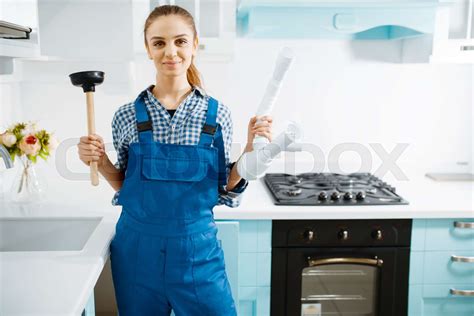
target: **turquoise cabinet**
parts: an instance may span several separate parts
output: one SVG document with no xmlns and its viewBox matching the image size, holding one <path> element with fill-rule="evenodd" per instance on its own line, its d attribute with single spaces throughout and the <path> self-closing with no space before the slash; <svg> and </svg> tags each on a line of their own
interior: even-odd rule
<svg viewBox="0 0 474 316">
<path fill-rule="evenodd" d="M 270 316 L 270 291 L 271 269 L 271 220 L 251 221 L 245 221 L 240 221 L 239 247 L 239 316 Z"/>
<path fill-rule="evenodd" d="M 237 308 L 239 303 L 237 299 L 239 295 L 238 277 L 239 273 L 238 269 L 239 265 L 239 221 L 218 221 L 217 224 L 218 229 L 218 233 L 217 238 L 220 240 L 222 249 L 224 253 L 226 271 L 227 275 L 235 302 Z"/>
<path fill-rule="evenodd" d="M 312 38 L 381 40 L 382 39 L 396 39 L 413 37 L 433 32 L 438 0 L 386 1 L 376 3 L 349 1 L 331 1 L 285 0 L 241 0 L 237 10 L 237 28 L 239 36 L 258 38 Z"/>
<path fill-rule="evenodd" d="M 443 315 L 470 316 L 474 315 L 474 296 L 466 296 L 467 292 L 458 291 L 474 291 L 474 252 L 474 229 L 469 227 L 474 219 L 425 219 L 413 221 L 413 227 L 410 266 L 409 309 L 409 316 L 439 316 Z"/>
</svg>

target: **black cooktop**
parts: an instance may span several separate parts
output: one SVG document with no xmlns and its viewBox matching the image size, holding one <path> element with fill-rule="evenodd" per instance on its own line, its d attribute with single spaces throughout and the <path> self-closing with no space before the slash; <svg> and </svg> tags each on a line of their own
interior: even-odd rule
<svg viewBox="0 0 474 316">
<path fill-rule="evenodd" d="M 350 205 L 406 205 L 408 202 L 395 193 L 395 188 L 369 173 L 356 173 L 346 174 L 324 173 L 305 173 L 293 175 L 278 173 L 267 173 L 264 178 L 265 183 L 271 192 L 274 199 L 274 204 L 279 205 L 316 205 L 327 206 Z"/>
</svg>

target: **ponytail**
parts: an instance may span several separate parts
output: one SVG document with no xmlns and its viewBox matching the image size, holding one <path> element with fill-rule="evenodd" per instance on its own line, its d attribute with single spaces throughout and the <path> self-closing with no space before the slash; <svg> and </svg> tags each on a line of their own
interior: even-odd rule
<svg viewBox="0 0 474 316">
<path fill-rule="evenodd" d="M 187 79 L 190 85 L 200 87 L 198 88 L 202 88 L 202 84 L 199 71 L 197 69 L 194 63 L 194 57 L 193 59 L 190 66 L 187 71 Z"/>
</svg>

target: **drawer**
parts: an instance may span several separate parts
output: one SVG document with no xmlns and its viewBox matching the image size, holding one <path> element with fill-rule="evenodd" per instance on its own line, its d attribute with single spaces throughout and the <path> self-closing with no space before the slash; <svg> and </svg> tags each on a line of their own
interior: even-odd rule
<svg viewBox="0 0 474 316">
<path fill-rule="evenodd" d="M 423 288 L 423 315 L 430 316 L 452 315 L 461 316 L 472 316 L 474 312 L 474 296 L 458 296 L 450 293 L 450 288 L 461 290 L 474 290 L 474 285 L 469 286 L 456 284 L 454 285 L 425 285 Z"/>
<path fill-rule="evenodd" d="M 468 227 L 474 224 L 474 219 L 431 219 L 426 221 L 425 250 L 435 250 L 439 251 L 446 250 L 474 250 L 474 227 Z M 466 226 L 464 227 L 455 227 L 455 223 L 458 223 L 458 226 Z"/>
<path fill-rule="evenodd" d="M 409 299 L 409 316 L 459 316 L 472 316 L 474 313 L 474 297 L 461 296 L 457 296 L 450 293 L 450 288 L 468 290 L 474 286 L 458 285 L 450 285 L 420 285 L 410 286 Z"/>
<path fill-rule="evenodd" d="M 455 251 L 444 251 L 440 252 L 436 251 L 425 252 L 424 256 L 423 283 L 426 284 L 450 284 L 454 283 L 471 285 L 474 287 L 474 250 L 470 251 L 459 250 Z M 463 262 L 465 261 L 473 261 L 473 262 Z"/>
</svg>

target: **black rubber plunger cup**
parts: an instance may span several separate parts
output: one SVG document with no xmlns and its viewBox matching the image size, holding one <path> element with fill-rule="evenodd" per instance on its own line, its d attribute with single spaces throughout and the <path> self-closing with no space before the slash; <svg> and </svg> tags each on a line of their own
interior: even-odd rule
<svg viewBox="0 0 474 316">
<path fill-rule="evenodd" d="M 87 111 L 87 115 L 88 135 L 95 134 L 95 120 L 94 109 L 93 92 L 95 92 L 95 86 L 101 84 L 104 79 L 104 72 L 100 71 L 84 71 L 71 74 L 69 76 L 73 85 L 76 86 L 82 87 L 84 92 L 86 93 Z M 96 186 L 99 184 L 98 171 L 98 166 L 97 162 L 91 162 L 90 167 L 90 171 L 91 181 L 92 185 Z"/>
</svg>

